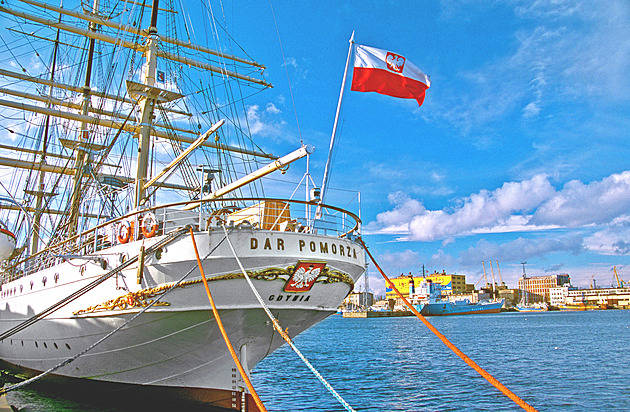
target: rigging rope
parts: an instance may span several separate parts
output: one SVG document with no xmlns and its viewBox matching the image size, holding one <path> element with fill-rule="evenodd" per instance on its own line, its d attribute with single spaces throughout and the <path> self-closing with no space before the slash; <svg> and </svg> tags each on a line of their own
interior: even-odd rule
<svg viewBox="0 0 630 412">
<path fill-rule="evenodd" d="M 189 229 L 199 269 L 209 301 L 211 305 L 213 314 L 228 349 L 240 373 L 256 404 L 261 411 L 268 412 L 255 390 L 233 347 L 226 332 L 211 294 L 208 284 L 199 255 L 199 254 L 192 228 L 191 226 Z"/>
<path fill-rule="evenodd" d="M 423 315 L 419 313 L 399 291 L 391 280 L 384 273 L 374 258 L 361 238 L 358 238 L 358 240 L 378 270 L 384 278 L 386 282 L 398 295 L 409 309 L 436 335 L 443 343 L 463 360 L 467 364 L 476 371 L 491 384 L 523 409 L 530 412 L 536 412 L 537 410 L 531 406 L 507 388 L 503 384 L 482 368 L 471 359 L 452 343 L 428 321 Z"/>
<path fill-rule="evenodd" d="M 196 266 L 193 266 L 182 278 L 167 289 L 166 289 L 164 293 L 149 303 L 133 316 L 129 319 L 100 339 L 74 356 L 65 360 L 59 364 L 34 377 L 10 386 L 0 389 L 0 397 L 8 392 L 21 388 L 43 378 L 64 366 L 68 365 L 119 331 L 156 304 L 169 293 L 177 287 L 192 273 Z M 186 227 L 179 229 L 177 237 L 170 240 L 174 240 L 186 232 Z M 204 259 L 208 257 L 216 248 L 215 246 Z"/>
<path fill-rule="evenodd" d="M 80 289 L 58 302 L 14 327 L 1 334 L 0 335 L 0 341 L 1 341 L 25 329 L 86 293 L 137 261 L 140 255 L 126 261 L 117 267 Z M 175 240 L 187 231 L 187 228 L 181 228 L 176 231 L 172 232 L 165 238 L 148 248 L 145 253 L 145 255 L 153 254 L 156 250 L 165 246 L 169 243 Z"/>
<path fill-rule="evenodd" d="M 353 408 L 345 401 L 305 357 L 294 344 L 292 340 L 286 332 L 282 328 L 281 324 L 273 315 L 256 289 L 241 262 L 229 238 L 227 230 L 225 226 L 223 226 L 225 237 L 236 260 L 249 286 L 264 310 L 271 321 L 275 330 L 280 334 L 287 343 L 302 360 L 311 371 L 347 411 L 355 412 Z"/>
</svg>

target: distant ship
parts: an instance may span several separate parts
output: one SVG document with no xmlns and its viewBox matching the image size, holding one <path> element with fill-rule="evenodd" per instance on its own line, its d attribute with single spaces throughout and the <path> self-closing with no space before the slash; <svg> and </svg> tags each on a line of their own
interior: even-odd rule
<svg viewBox="0 0 630 412">
<path fill-rule="evenodd" d="M 516 305 L 515 309 L 520 312 L 537 312 L 548 311 L 548 305 L 544 302 L 540 303 L 521 303 L 517 305 Z"/>
<path fill-rule="evenodd" d="M 453 301 L 442 299 L 441 292 L 441 285 L 430 282 L 423 282 L 418 289 L 418 293 L 413 295 L 412 300 L 416 303 L 412 306 L 423 315 L 431 316 L 461 315 L 491 313 L 499 313 L 504 301 L 503 299 L 499 300 L 488 301 L 472 302 L 468 299 L 464 299 Z"/>
<path fill-rule="evenodd" d="M 516 310 L 520 312 L 541 312 L 548 311 L 548 306 L 546 302 L 541 302 L 529 303 L 529 292 L 527 288 L 527 276 L 525 272 L 525 261 L 523 264 L 523 286 L 524 284 L 523 294 L 519 303 L 515 307 Z"/>
<path fill-rule="evenodd" d="M 567 304 L 559 305 L 557 306 L 560 311 L 579 311 L 592 310 L 596 310 L 603 309 L 598 305 L 590 303 L 586 304 L 587 303 L 577 303 L 575 304 Z"/>
</svg>

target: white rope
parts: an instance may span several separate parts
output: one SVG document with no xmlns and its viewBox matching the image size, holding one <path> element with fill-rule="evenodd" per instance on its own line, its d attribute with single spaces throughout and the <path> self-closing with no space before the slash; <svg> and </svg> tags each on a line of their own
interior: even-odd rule
<svg viewBox="0 0 630 412">
<path fill-rule="evenodd" d="M 241 262 L 230 240 L 225 226 L 222 227 L 225 233 L 225 237 L 242 272 L 252 291 L 278 331 L 282 330 L 279 322 L 273 315 L 256 289 Z M 304 356 L 290 339 L 285 339 L 290 346 L 302 360 L 311 371 L 339 402 L 347 411 L 355 412 L 353 408 L 345 401 Z"/>
</svg>

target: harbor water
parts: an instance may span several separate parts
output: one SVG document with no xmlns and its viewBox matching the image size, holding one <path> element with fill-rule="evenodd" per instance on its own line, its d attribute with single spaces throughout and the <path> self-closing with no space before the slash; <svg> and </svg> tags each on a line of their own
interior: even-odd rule
<svg viewBox="0 0 630 412">
<path fill-rule="evenodd" d="M 430 322 L 467 355 L 525 401 L 540 411 L 611 410 L 630 411 L 630 383 L 627 366 L 630 362 L 630 311 L 624 310 L 578 312 L 510 313 L 429 318 Z M 523 410 L 498 391 L 454 354 L 415 317 L 353 319 L 334 315 L 295 338 L 295 344 L 344 399 L 357 411 L 516 411 Z M 258 364 L 252 373 L 253 383 L 269 411 L 339 411 L 345 410 L 322 385 L 288 346 L 284 346 Z M 38 411 L 72 411 L 109 412 L 115 409 L 82 404 L 29 390 L 21 390 L 8 394 L 8 402 L 18 407 Z"/>
</svg>

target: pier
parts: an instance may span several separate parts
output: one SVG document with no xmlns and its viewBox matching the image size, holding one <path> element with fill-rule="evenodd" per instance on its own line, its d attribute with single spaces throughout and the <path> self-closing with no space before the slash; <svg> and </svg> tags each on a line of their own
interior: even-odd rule
<svg viewBox="0 0 630 412">
<path fill-rule="evenodd" d="M 369 318 L 392 317 L 396 317 L 411 316 L 414 314 L 410 311 L 356 311 L 352 312 L 344 312 L 343 315 L 344 318 Z"/>
</svg>

